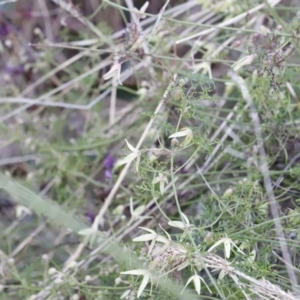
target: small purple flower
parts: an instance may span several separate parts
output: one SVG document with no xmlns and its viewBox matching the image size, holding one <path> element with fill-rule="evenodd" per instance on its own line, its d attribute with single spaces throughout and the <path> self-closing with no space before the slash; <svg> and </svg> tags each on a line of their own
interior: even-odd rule
<svg viewBox="0 0 300 300">
<path fill-rule="evenodd" d="M 110 179 L 112 176 L 112 174 L 110 170 L 106 169 L 104 173 L 105 180 L 106 179 Z"/>
<path fill-rule="evenodd" d="M 16 67 L 12 67 L 6 66 L 5 68 L 6 72 L 11 75 L 16 75 L 24 73 L 24 66 L 20 65 Z"/>
<path fill-rule="evenodd" d="M 108 154 L 105 159 L 104 162 L 104 169 L 105 167 L 104 175 L 105 179 L 111 179 L 112 175 L 111 169 L 112 170 L 115 164 L 115 159 L 109 154 Z"/>
<path fill-rule="evenodd" d="M 23 17 L 29 19 L 33 17 L 32 11 L 31 8 L 27 8 L 23 13 Z"/>
<path fill-rule="evenodd" d="M 0 37 L 4 37 L 7 36 L 10 31 L 9 25 L 4 22 L 0 22 Z"/>
<path fill-rule="evenodd" d="M 115 163 L 115 161 L 113 157 L 109 154 L 108 154 L 105 159 L 104 162 L 105 169 L 111 170 L 113 167 Z"/>
<path fill-rule="evenodd" d="M 92 211 L 88 211 L 87 214 L 88 219 L 90 223 L 93 223 L 94 222 L 95 216 L 93 212 Z"/>
</svg>

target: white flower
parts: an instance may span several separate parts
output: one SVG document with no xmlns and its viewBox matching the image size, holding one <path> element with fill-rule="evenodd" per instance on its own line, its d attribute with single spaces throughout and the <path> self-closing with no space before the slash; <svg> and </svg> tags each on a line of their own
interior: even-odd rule
<svg viewBox="0 0 300 300">
<path fill-rule="evenodd" d="M 141 269 L 135 269 L 137 270 L 133 270 L 122 272 L 120 272 L 120 274 L 135 275 L 140 276 L 138 275 L 142 275 L 144 276 L 140 286 L 138 290 L 137 297 L 138 298 L 139 298 L 144 290 L 148 283 L 151 278 L 151 275 L 149 271 Z"/>
<path fill-rule="evenodd" d="M 230 257 L 232 246 L 237 249 L 238 252 L 244 255 L 246 254 L 240 250 L 233 242 L 230 238 L 226 237 L 221 239 L 217 242 L 211 247 L 208 250 L 208 252 L 211 252 L 221 244 L 222 244 L 223 242 L 224 246 L 225 257 L 228 258 Z"/>
<path fill-rule="evenodd" d="M 143 227 L 138 227 L 149 232 L 151 232 L 150 233 L 142 235 L 133 239 L 132 241 L 135 242 L 148 241 L 152 241 L 150 247 L 149 246 L 148 256 L 149 256 L 156 242 L 161 242 L 167 245 L 171 244 L 170 243 L 170 239 L 167 239 L 166 237 L 159 235 L 154 231 L 150 229 Z"/>
<path fill-rule="evenodd" d="M 16 214 L 17 218 L 19 218 L 25 215 L 30 215 L 32 214 L 31 210 L 26 207 L 21 205 L 17 205 L 16 208 Z"/>
<path fill-rule="evenodd" d="M 141 19 L 145 18 L 147 16 L 144 14 L 149 5 L 149 1 L 148 1 L 146 2 L 145 2 L 143 6 L 142 6 L 139 11 L 137 8 L 134 8 L 135 12 L 134 12 L 138 19 L 138 20 Z"/>
<path fill-rule="evenodd" d="M 116 166 L 118 166 L 129 163 L 136 159 L 137 157 L 136 166 L 137 171 L 138 169 L 138 168 L 140 160 L 140 151 L 135 148 L 125 139 L 125 143 L 126 142 L 128 147 L 132 153 L 131 153 L 121 160 L 116 163 Z"/>
<path fill-rule="evenodd" d="M 159 175 L 153 179 L 152 183 L 153 185 L 157 183 L 160 183 L 160 190 L 162 196 L 164 192 L 165 183 L 168 184 L 168 180 L 166 176 L 164 174 L 160 173 L 159 174 Z"/>
<path fill-rule="evenodd" d="M 247 65 L 251 64 L 256 56 L 257 55 L 249 55 L 247 56 L 246 56 L 242 58 L 233 64 L 232 67 L 233 70 L 236 71 L 242 67 L 246 65 Z"/>
<path fill-rule="evenodd" d="M 180 221 L 169 221 L 168 224 L 169 225 L 173 227 L 176 227 L 183 230 L 189 229 L 193 227 L 194 227 L 194 225 L 190 223 L 188 219 L 183 212 L 182 214 L 181 212 L 182 217 L 184 220 L 184 222 Z"/>
<path fill-rule="evenodd" d="M 119 62 L 115 62 L 109 71 L 103 75 L 103 79 L 106 80 L 107 80 L 115 76 L 116 73 L 117 75 L 118 81 L 121 86 L 122 84 L 122 82 L 120 80 L 121 64 Z"/>
<path fill-rule="evenodd" d="M 194 69 L 195 74 L 196 73 L 198 73 L 201 69 L 208 74 L 209 78 L 212 79 L 212 77 L 211 64 L 207 62 L 201 62 L 203 63 L 196 64 L 193 69 Z"/>
<path fill-rule="evenodd" d="M 191 129 L 187 128 L 182 128 L 181 130 L 169 136 L 169 138 L 185 137 L 185 139 L 183 143 L 182 144 L 184 147 L 190 144 L 193 138 L 193 133 Z"/>
<path fill-rule="evenodd" d="M 211 293 L 212 293 L 211 291 L 205 282 L 202 277 L 197 274 L 195 270 L 194 272 L 195 274 L 189 278 L 184 288 L 181 293 L 182 294 L 185 289 L 191 281 L 193 281 L 195 289 L 198 295 L 200 295 L 201 289 L 201 281 L 203 281 L 207 288 L 210 292 Z"/>
<path fill-rule="evenodd" d="M 130 288 L 129 290 L 127 290 L 121 295 L 120 299 L 130 299 L 129 296 L 131 295 L 132 291 Z"/>
</svg>

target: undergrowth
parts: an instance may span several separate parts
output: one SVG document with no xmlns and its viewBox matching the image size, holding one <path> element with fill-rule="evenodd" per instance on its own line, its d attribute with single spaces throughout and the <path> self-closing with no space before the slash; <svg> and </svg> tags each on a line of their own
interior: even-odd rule
<svg viewBox="0 0 300 300">
<path fill-rule="evenodd" d="M 159 3 L 159 10 L 147 2 L 135 9 L 133 1 L 96 1 L 89 3 L 94 11 L 89 11 L 87 2 L 77 6 L 70 1 L 53 0 L 51 4 L 41 0 L 39 11 L 1 5 L 3 9 L 0 29 L 3 79 L 1 92 L 0 207 L 1 242 L 0 251 L 0 299 L 70 299 L 74 300 L 121 299 L 299 299 L 299 283 L 299 162 L 300 152 L 299 61 L 300 15 L 294 1 L 282 5 L 280 0 L 248 1 L 183 1 Z M 18 22 L 25 13 L 28 19 L 23 25 L 33 24 L 30 36 L 23 36 Z M 61 17 L 59 26 L 55 26 L 56 17 Z"/>
</svg>

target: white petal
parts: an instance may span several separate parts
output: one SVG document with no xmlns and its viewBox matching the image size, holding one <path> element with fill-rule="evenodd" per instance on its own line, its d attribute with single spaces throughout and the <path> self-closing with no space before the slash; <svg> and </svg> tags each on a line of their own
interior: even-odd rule
<svg viewBox="0 0 300 300">
<path fill-rule="evenodd" d="M 157 241 L 167 244 L 169 244 L 170 241 L 165 237 L 160 235 L 158 235 L 156 239 Z"/>
<path fill-rule="evenodd" d="M 226 258 L 230 258 L 231 248 L 231 239 L 227 238 L 225 238 L 224 242 L 225 256 Z"/>
<path fill-rule="evenodd" d="M 81 230 L 77 233 L 80 235 L 88 236 L 89 235 L 95 234 L 97 231 L 96 231 L 92 228 L 88 228 Z"/>
<path fill-rule="evenodd" d="M 188 219 L 185 214 L 181 212 L 181 214 L 187 225 L 189 225 L 190 224 Z"/>
<path fill-rule="evenodd" d="M 211 63 L 205 62 L 201 62 L 203 63 L 196 64 L 193 68 L 195 73 L 198 73 L 201 69 L 207 73 L 210 79 L 212 79 Z"/>
<path fill-rule="evenodd" d="M 133 215 L 135 217 L 142 215 L 141 214 L 145 209 L 145 205 L 140 205 L 142 206 L 139 206 L 134 210 Z"/>
<path fill-rule="evenodd" d="M 149 5 L 149 1 L 145 2 L 145 4 L 140 8 L 139 12 L 143 14 L 145 12 Z"/>
<path fill-rule="evenodd" d="M 145 227 L 140 226 L 139 228 L 154 234 L 155 234 L 157 233 L 153 230 Z"/>
<path fill-rule="evenodd" d="M 155 234 L 144 234 L 146 235 L 142 235 L 131 240 L 134 242 L 148 241 L 151 240 L 155 239 L 158 236 Z"/>
<path fill-rule="evenodd" d="M 136 170 L 138 174 L 138 172 L 139 166 L 141 157 L 140 152 L 138 152 L 138 155 L 136 161 Z"/>
<path fill-rule="evenodd" d="M 272 31 L 268 28 L 262 25 L 260 25 L 260 32 L 264 35 L 270 34 L 271 32 Z"/>
<path fill-rule="evenodd" d="M 144 277 L 138 291 L 137 296 L 139 298 L 144 290 L 148 283 L 150 278 L 150 274 L 148 272 Z"/>
<path fill-rule="evenodd" d="M 193 138 L 193 133 L 191 130 L 187 135 L 183 143 L 182 144 L 183 148 L 184 147 L 188 146 L 191 142 Z"/>
<path fill-rule="evenodd" d="M 209 287 L 206 283 L 204 279 L 200 277 L 200 278 L 203 282 L 210 293 L 212 293 L 212 292 Z"/>
<path fill-rule="evenodd" d="M 218 279 L 221 280 L 225 277 L 226 274 L 224 270 L 220 270 L 222 271 L 219 273 Z"/>
<path fill-rule="evenodd" d="M 127 298 L 130 294 L 131 293 L 131 289 L 128 289 L 130 290 L 126 290 L 121 296 L 120 299 L 122 299 L 126 298 L 127 300 Z"/>
<path fill-rule="evenodd" d="M 164 185 L 165 185 L 164 181 L 161 181 L 160 184 L 160 190 L 162 196 L 164 192 Z"/>
<path fill-rule="evenodd" d="M 169 240 L 170 242 L 171 240 L 171 238 L 168 232 L 163 228 L 162 227 L 159 223 L 160 228 L 164 231 L 164 232 L 167 236 Z"/>
<path fill-rule="evenodd" d="M 189 260 L 184 261 L 182 264 L 181 264 L 178 266 L 176 270 L 180 271 L 181 270 L 182 270 L 187 267 L 190 263 L 189 264 Z"/>
<path fill-rule="evenodd" d="M 210 252 L 216 248 L 217 247 L 224 242 L 224 238 L 221 239 L 208 249 L 208 252 Z"/>
<path fill-rule="evenodd" d="M 195 288 L 196 291 L 198 295 L 200 295 L 201 289 L 201 281 L 199 276 L 195 274 L 193 280 Z"/>
<path fill-rule="evenodd" d="M 246 56 L 236 62 L 232 65 L 232 69 L 235 71 L 236 71 L 242 67 L 246 65 L 247 65 L 251 64 L 255 57 L 255 55 L 249 55 L 247 56 Z"/>
<path fill-rule="evenodd" d="M 103 75 L 103 79 L 106 80 L 110 79 L 111 78 L 115 75 L 115 73 L 119 71 L 120 67 L 120 64 L 119 63 L 115 63 L 108 72 Z"/>
<path fill-rule="evenodd" d="M 188 280 L 181 293 L 182 295 L 183 292 L 191 281 L 192 281 L 194 276 L 191 276 Z"/>
<path fill-rule="evenodd" d="M 255 260 L 256 256 L 256 250 L 253 249 L 250 254 L 248 258 L 247 257 L 247 261 L 249 264 L 253 264 Z"/>
<path fill-rule="evenodd" d="M 134 160 L 139 154 L 138 152 L 134 152 L 132 153 L 131 153 L 123 159 L 119 161 L 118 161 L 116 165 L 119 166 L 130 162 Z"/>
<path fill-rule="evenodd" d="M 24 215 L 30 215 L 33 213 L 26 207 L 21 205 L 17 205 L 16 210 L 16 214 L 17 218 L 19 218 Z"/>
<path fill-rule="evenodd" d="M 153 185 L 159 182 L 160 182 L 161 178 L 158 176 L 159 177 L 155 177 L 152 182 Z"/>
<path fill-rule="evenodd" d="M 232 245 L 236 248 L 238 252 L 244 255 L 246 254 L 238 247 L 232 242 Z"/>
<path fill-rule="evenodd" d="M 139 269 L 134 269 L 136 270 L 132 270 L 121 272 L 120 273 L 120 274 L 129 275 L 143 275 L 147 274 L 148 271 L 147 270 Z"/>
<path fill-rule="evenodd" d="M 129 149 L 133 152 L 137 152 L 139 151 L 135 148 L 125 139 L 125 141 Z"/>
<path fill-rule="evenodd" d="M 176 228 L 185 229 L 186 227 L 186 226 L 183 222 L 179 221 L 169 221 L 168 224 L 169 225 L 173 227 L 178 227 Z"/>
<path fill-rule="evenodd" d="M 177 132 L 169 136 L 169 138 L 173 138 L 187 136 L 189 133 L 190 135 L 191 130 L 189 129 L 184 129 L 182 130 Z"/>
<path fill-rule="evenodd" d="M 156 241 L 154 238 L 151 243 L 149 249 L 147 257 L 148 256 L 149 257 L 152 252 L 153 249 L 155 245 Z"/>
</svg>

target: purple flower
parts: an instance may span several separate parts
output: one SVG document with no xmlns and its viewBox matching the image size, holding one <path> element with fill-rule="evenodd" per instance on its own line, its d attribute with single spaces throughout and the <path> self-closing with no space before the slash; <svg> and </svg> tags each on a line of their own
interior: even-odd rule
<svg viewBox="0 0 300 300">
<path fill-rule="evenodd" d="M 113 157 L 109 154 L 108 154 L 105 159 L 104 162 L 105 169 L 111 170 L 113 167 L 115 163 L 115 161 Z"/>
<path fill-rule="evenodd" d="M 0 22 L 0 37 L 4 37 L 7 36 L 10 31 L 9 25 L 4 22 Z"/>
<path fill-rule="evenodd" d="M 20 65 L 16 67 L 12 67 L 6 66 L 5 68 L 6 72 L 11 75 L 16 75 L 24 73 L 24 66 Z"/>
<path fill-rule="evenodd" d="M 109 154 L 108 154 L 105 159 L 104 162 L 104 166 L 105 170 L 104 175 L 105 179 L 111 179 L 112 175 L 111 171 L 113 168 L 115 163 L 115 159 Z"/>
<path fill-rule="evenodd" d="M 111 171 L 107 169 L 106 169 L 104 173 L 105 180 L 106 179 L 110 179 L 112 176 Z"/>
<path fill-rule="evenodd" d="M 88 219 L 90 223 L 93 223 L 94 222 L 95 216 L 93 212 L 92 211 L 88 211 L 87 214 Z"/>
<path fill-rule="evenodd" d="M 27 8 L 23 13 L 23 17 L 29 19 L 33 17 L 33 16 L 31 8 Z"/>
</svg>

